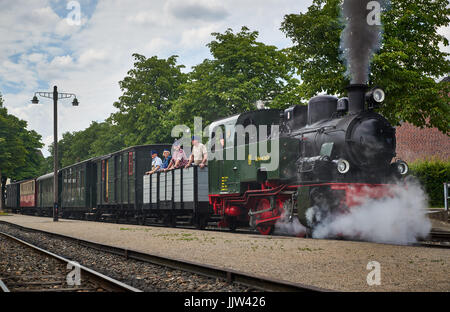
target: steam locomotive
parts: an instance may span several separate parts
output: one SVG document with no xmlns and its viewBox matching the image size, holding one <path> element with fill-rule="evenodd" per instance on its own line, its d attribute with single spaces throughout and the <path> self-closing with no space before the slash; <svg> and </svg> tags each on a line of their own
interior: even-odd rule
<svg viewBox="0 0 450 312">
<path fill-rule="evenodd" d="M 61 169 L 58 174 L 60 183 L 59 192 L 58 214 L 68 218 L 101 220 L 112 219 L 134 219 L 140 224 L 162 223 L 171 226 L 183 223 L 203 228 L 213 221 L 220 227 L 235 228 L 249 225 L 263 234 L 271 234 L 277 222 L 291 222 L 296 218 L 311 230 L 330 214 L 344 212 L 368 198 L 379 198 L 388 195 L 391 183 L 407 174 L 409 166 L 401 160 L 392 163 L 396 149 L 395 130 L 386 119 L 374 111 L 385 99 L 385 92 L 379 88 L 370 89 L 365 85 L 351 85 L 348 89 L 348 97 L 339 99 L 333 96 L 322 95 L 312 98 L 307 106 L 297 105 L 286 110 L 262 109 L 233 116 L 215 121 L 209 126 L 210 152 L 208 166 L 204 168 L 194 167 L 156 173 L 150 176 L 144 175 L 151 167 L 150 149 L 160 151 L 171 146 L 166 144 L 137 146 L 89 160 Z M 52 215 L 53 174 L 12 184 L 7 187 L 7 206 L 16 211 L 44 215 Z M 31 202 L 29 192 L 21 196 L 22 183 L 31 184 L 35 199 Z M 22 196 L 29 200 L 22 205 Z"/>
<path fill-rule="evenodd" d="M 388 196 L 391 183 L 408 173 L 408 165 L 402 160 L 391 163 L 396 154 L 395 130 L 386 119 L 374 111 L 385 99 L 385 92 L 378 87 L 368 91 L 368 86 L 355 84 L 348 87 L 348 97 L 339 99 L 333 96 L 323 95 L 312 98 L 306 106 L 295 106 L 285 110 L 260 110 L 217 121 L 211 127 L 221 127 L 231 145 L 231 150 L 239 147 L 237 142 L 233 142 L 233 130 L 239 125 L 264 125 L 279 126 L 278 152 L 280 156 L 278 168 L 268 171 L 266 167 L 269 160 L 265 155 L 252 156 L 250 144 L 245 146 L 246 160 L 226 161 L 226 155 L 233 155 L 235 151 L 225 151 L 224 161 L 214 160 L 209 163 L 210 202 L 216 215 L 222 215 L 221 225 L 235 228 L 240 225 L 249 224 L 264 234 L 272 233 L 275 225 L 280 219 L 290 221 L 297 215 L 301 223 L 310 229 L 315 227 L 330 214 L 344 212 L 368 198 L 377 198 Z M 260 132 L 256 145 L 273 143 L 270 138 L 265 141 L 266 134 Z"/>
</svg>

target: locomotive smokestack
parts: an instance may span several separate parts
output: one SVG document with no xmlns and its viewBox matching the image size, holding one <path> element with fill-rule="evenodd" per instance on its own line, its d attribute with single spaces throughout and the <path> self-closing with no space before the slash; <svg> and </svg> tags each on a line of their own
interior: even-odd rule
<svg viewBox="0 0 450 312">
<path fill-rule="evenodd" d="M 349 106 L 349 113 L 357 113 L 361 112 L 365 110 L 365 99 L 366 93 L 368 89 L 368 86 L 364 84 L 353 84 L 347 87 L 348 92 Z"/>
</svg>

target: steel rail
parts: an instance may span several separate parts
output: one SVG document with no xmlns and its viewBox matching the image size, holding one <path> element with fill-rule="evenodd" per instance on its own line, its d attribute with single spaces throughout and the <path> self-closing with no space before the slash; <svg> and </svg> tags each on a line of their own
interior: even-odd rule
<svg viewBox="0 0 450 312">
<path fill-rule="evenodd" d="M 88 277 L 88 279 L 92 280 L 96 282 L 102 287 L 109 291 L 120 292 L 142 292 L 142 291 L 112 278 L 79 264 L 76 266 L 79 266 L 81 273 Z M 52 258 L 64 263 L 73 263 L 73 261 L 67 259 L 56 254 L 46 250 L 22 240 L 9 234 L 0 231 L 0 235 L 19 243 L 45 255 Z"/>
<path fill-rule="evenodd" d="M 420 242 L 415 244 L 412 246 L 419 247 L 431 248 L 446 249 L 450 249 L 450 245 L 434 244 L 432 243 Z"/>
<path fill-rule="evenodd" d="M 5 285 L 1 279 L 0 280 L 0 292 L 10 292 L 10 291 L 6 285 Z"/>
<path fill-rule="evenodd" d="M 432 230 L 430 233 L 430 238 L 433 239 L 445 241 L 450 241 L 450 232 L 438 230 Z"/>
<path fill-rule="evenodd" d="M 142 252 L 136 250 L 107 245 L 66 235 L 25 227 L 4 221 L 0 221 L 0 224 L 6 224 L 25 230 L 45 234 L 51 236 L 68 240 L 78 243 L 83 246 L 97 250 L 125 257 L 127 259 L 131 259 L 179 270 L 185 271 L 213 278 L 218 278 L 226 280 L 229 284 L 233 282 L 264 291 L 299 292 L 332 292 L 333 290 L 308 285 L 264 277 L 242 272 L 227 268 L 221 268 L 216 266 L 203 264 L 195 262 Z"/>
</svg>

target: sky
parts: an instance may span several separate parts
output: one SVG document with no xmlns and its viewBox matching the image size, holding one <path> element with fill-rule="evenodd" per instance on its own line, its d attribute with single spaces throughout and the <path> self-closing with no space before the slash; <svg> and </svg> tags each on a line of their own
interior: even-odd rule
<svg viewBox="0 0 450 312">
<path fill-rule="evenodd" d="M 104 121 L 115 109 L 112 104 L 121 94 L 118 82 L 124 78 L 133 65 L 132 53 L 138 53 L 149 57 L 156 55 L 160 58 L 178 55 L 178 63 L 186 65 L 186 71 L 210 56 L 209 50 L 205 45 L 212 40 L 211 32 L 223 32 L 228 28 L 238 31 L 244 25 L 259 32 L 259 41 L 282 48 L 290 46 L 291 42 L 279 29 L 285 14 L 306 12 L 313 0 L 80 0 L 76 1 L 60 0 L 0 0 L 0 89 L 9 112 L 28 122 L 28 128 L 41 133 L 44 144 L 43 153 L 48 156 L 48 145 L 53 142 L 53 107 L 51 99 L 40 98 L 40 105 L 31 104 L 31 99 L 36 91 L 52 91 L 55 84 L 60 92 L 75 93 L 80 103 L 79 107 L 73 107 L 70 100 L 60 100 L 58 107 L 58 133 L 60 139 L 64 132 L 84 130 L 93 121 Z M 439 30 L 450 39 L 450 27 Z M 446 46 L 445 51 L 450 52 L 450 48 Z"/>
</svg>

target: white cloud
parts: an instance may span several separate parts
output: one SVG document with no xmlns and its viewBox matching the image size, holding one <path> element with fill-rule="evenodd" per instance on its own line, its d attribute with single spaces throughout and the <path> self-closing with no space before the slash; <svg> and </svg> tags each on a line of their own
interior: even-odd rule
<svg viewBox="0 0 450 312">
<path fill-rule="evenodd" d="M 217 30 L 218 26 L 217 24 L 208 24 L 205 26 L 197 27 L 184 30 L 181 37 L 181 44 L 184 48 L 193 49 L 200 47 L 204 47 L 207 43 L 211 41 L 212 38 L 211 33 Z"/>
<path fill-rule="evenodd" d="M 165 4 L 165 10 L 178 19 L 184 21 L 188 20 L 189 21 L 195 20 L 200 21 L 210 21 L 215 22 L 222 19 L 226 18 L 229 14 L 228 10 L 223 6 L 223 1 L 211 0 L 186 0 L 181 2 L 174 0 L 167 0 Z"/>
<path fill-rule="evenodd" d="M 450 26 L 446 26 L 448 27 L 442 27 L 438 29 L 438 33 L 445 37 L 446 38 L 450 41 Z M 441 51 L 447 52 L 445 53 L 450 53 L 450 45 L 445 46 L 442 44 L 439 45 Z"/>
<path fill-rule="evenodd" d="M 49 65 L 52 67 L 56 67 L 58 69 L 63 69 L 73 65 L 73 60 L 71 56 L 69 55 L 66 55 L 62 56 L 58 56 L 54 58 L 53 59 L 50 63 Z"/>
<path fill-rule="evenodd" d="M 31 63 L 35 63 L 44 62 L 45 60 L 45 55 L 41 53 L 32 53 L 23 57 L 23 60 Z"/>
<path fill-rule="evenodd" d="M 79 64 L 82 65 L 88 65 L 92 63 L 93 62 L 101 62 L 107 59 L 108 56 L 106 52 L 101 50 L 89 49 L 81 54 L 79 58 Z"/>
</svg>

